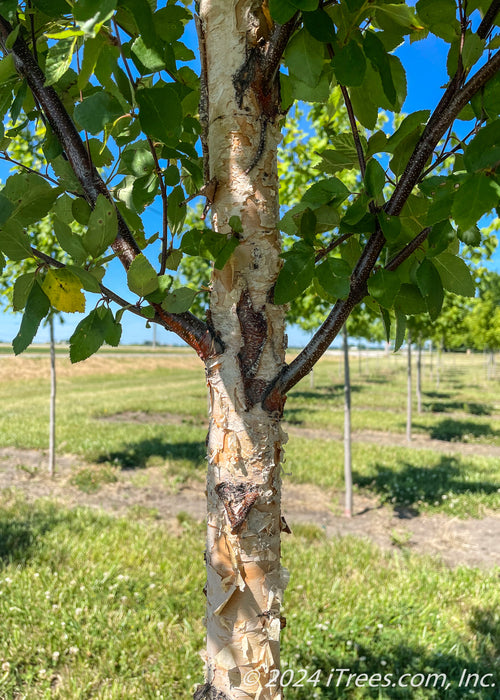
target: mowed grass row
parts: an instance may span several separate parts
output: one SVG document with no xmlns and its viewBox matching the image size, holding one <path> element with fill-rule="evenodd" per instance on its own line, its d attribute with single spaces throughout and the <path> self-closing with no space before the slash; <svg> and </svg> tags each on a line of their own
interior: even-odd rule
<svg viewBox="0 0 500 700">
<path fill-rule="evenodd" d="M 207 404 L 203 368 L 196 360 L 177 360 L 142 358 L 104 358 L 94 372 L 91 364 L 72 369 L 62 361 L 59 382 L 57 435 L 59 451 L 80 454 L 83 460 L 114 465 L 119 469 L 139 469 L 165 463 L 165 478 L 170 483 L 193 477 L 204 478 Z M 357 488 L 377 494 L 381 502 L 474 517 L 500 506 L 500 460 L 496 457 L 445 455 L 436 451 L 357 443 L 353 447 L 353 471 Z M 284 417 L 296 428 L 319 429 L 319 436 L 308 433 L 307 439 L 295 431 L 285 449 L 284 478 L 297 483 L 312 483 L 326 488 L 343 489 L 343 447 L 339 440 L 326 438 L 330 429 L 334 437 L 341 429 L 343 397 L 341 387 L 331 383 L 333 373 L 337 372 L 336 359 L 325 358 L 315 371 L 315 387 L 311 390 L 308 377 L 290 393 Z M 29 376 L 17 378 L 15 371 L 4 375 L 0 388 L 0 432 L 3 446 L 47 448 L 48 382 L 41 374 L 47 362 L 29 358 L 24 366 Z M 403 366 L 391 357 L 379 370 L 380 378 L 362 376 L 354 382 L 353 423 L 367 430 L 376 418 L 376 427 L 395 431 L 394 420 L 404 430 L 404 411 L 396 409 L 396 399 L 404 404 L 405 379 Z M 495 442 L 490 436 L 500 430 L 500 421 L 496 416 L 497 382 L 473 382 L 472 375 L 480 370 L 474 357 L 477 365 L 463 371 L 462 388 L 452 388 L 459 381 L 453 373 L 441 377 L 441 405 L 454 407 L 471 407 L 475 414 L 450 420 L 455 426 L 470 422 L 479 434 L 475 439 L 479 444 Z M 442 422 L 442 413 L 417 416 L 414 422 L 433 421 L 433 429 Z M 491 416 L 477 416 L 480 405 L 491 412 Z"/>
<path fill-rule="evenodd" d="M 156 522 L 132 522 L 83 509 L 65 510 L 41 500 L 34 506 L 15 498 L 0 508 L 0 693 L 1 699 L 30 698 L 121 700 L 125 698 L 183 700 L 191 699 L 194 685 L 202 679 L 202 662 L 198 654 L 203 648 L 204 529 L 184 516 L 173 531 Z M 500 682 L 500 590 L 497 573 L 462 568 L 451 570 L 428 559 L 402 553 L 385 554 L 367 542 L 349 537 L 327 541 L 320 530 L 311 526 L 295 527 L 295 537 L 284 540 L 283 559 L 292 572 L 283 613 L 288 620 L 283 635 L 283 665 L 287 699 L 354 697 L 443 698 L 442 675 L 437 685 L 418 688 L 346 688 L 337 675 L 328 683 L 331 670 L 345 668 L 359 674 L 391 674 L 394 681 L 403 674 L 446 674 L 449 686 L 445 696 L 451 700 L 464 697 L 464 690 L 457 685 L 464 669 Z M 498 697 L 495 687 L 476 689 L 473 697 L 489 700 Z"/>
</svg>

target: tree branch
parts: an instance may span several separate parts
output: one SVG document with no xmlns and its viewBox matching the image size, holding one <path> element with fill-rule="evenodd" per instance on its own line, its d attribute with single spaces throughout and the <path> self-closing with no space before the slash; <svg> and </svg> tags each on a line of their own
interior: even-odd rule
<svg viewBox="0 0 500 700">
<path fill-rule="evenodd" d="M 25 78 L 49 123 L 60 142 L 71 166 L 81 184 L 87 200 L 93 207 L 99 194 L 103 194 L 108 200 L 113 201 L 110 193 L 96 169 L 89 161 L 86 149 L 76 128 L 53 87 L 45 85 L 45 76 L 35 61 L 24 40 L 18 37 L 11 50 L 17 72 Z M 209 328 L 205 323 L 189 312 L 178 314 L 169 314 L 158 305 L 154 305 L 156 311 L 163 324 L 187 342 L 204 359 L 221 349 L 211 335 Z M 118 225 L 117 237 L 111 247 L 126 269 L 141 251 L 119 211 L 117 211 Z M 6 53 L 5 41 L 12 29 L 8 21 L 0 14 L 0 41 Z"/>
<path fill-rule="evenodd" d="M 163 309 L 160 304 L 151 304 L 156 311 L 154 319 L 150 319 L 142 314 L 140 307 L 127 301 L 99 282 L 100 289 L 103 295 L 123 308 L 147 321 L 154 322 L 162 326 L 167 330 L 174 332 L 195 350 L 203 361 L 216 354 L 223 352 L 219 342 L 213 338 L 205 323 L 189 312 L 178 314 L 170 314 Z M 65 268 L 65 264 L 33 247 L 31 249 L 34 256 L 49 265 L 60 269 Z"/>
<path fill-rule="evenodd" d="M 478 28 L 477 33 L 481 39 L 485 39 L 491 30 L 491 29 L 500 10 L 500 0 L 493 0 L 488 10 L 485 14 Z"/>
<path fill-rule="evenodd" d="M 338 301 L 323 324 L 300 354 L 269 384 L 263 399 L 263 406 L 272 406 L 279 405 L 279 397 L 285 394 L 308 373 L 324 353 L 341 329 L 355 305 L 367 294 L 367 281 L 386 241 L 383 234 L 378 227 L 367 243 L 351 277 L 351 288 L 347 299 Z M 417 182 L 428 159 L 451 123 L 470 100 L 496 73 L 500 68 L 500 50 L 455 94 L 451 95 L 447 105 L 443 108 L 442 99 L 428 123 L 391 198 L 384 208 L 389 216 L 398 216 Z"/>
<path fill-rule="evenodd" d="M 426 240 L 432 229 L 430 225 L 424 229 L 397 254 L 385 265 L 385 270 L 393 271 L 407 259 L 411 256 L 412 253 L 419 248 L 422 243 Z"/>
<path fill-rule="evenodd" d="M 330 252 L 337 247 L 346 240 L 350 238 L 355 234 L 351 232 L 342 235 L 337 238 L 333 239 L 326 247 L 318 251 L 315 257 L 315 263 L 319 262 L 322 259 Z"/>
<path fill-rule="evenodd" d="M 269 40 L 265 60 L 264 70 L 266 75 L 265 86 L 268 91 L 270 91 L 274 83 L 281 59 L 292 34 L 295 31 L 300 14 L 298 11 L 289 21 L 282 25 L 276 24 Z"/>
</svg>

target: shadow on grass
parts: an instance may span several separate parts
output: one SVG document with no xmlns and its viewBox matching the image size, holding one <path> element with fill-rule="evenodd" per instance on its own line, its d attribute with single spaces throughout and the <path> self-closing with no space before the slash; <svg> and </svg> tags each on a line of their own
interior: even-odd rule
<svg viewBox="0 0 500 700">
<path fill-rule="evenodd" d="M 173 443 L 157 438 L 152 438 L 124 445 L 123 449 L 99 455 L 96 460 L 99 464 L 105 462 L 120 466 L 123 469 L 140 469 L 145 468 L 152 457 L 168 460 L 190 462 L 195 468 L 205 464 L 206 456 L 206 447 L 204 442 L 198 441 Z"/>
<path fill-rule="evenodd" d="M 391 643 L 383 646 L 383 653 L 374 653 L 373 647 L 381 648 L 381 640 L 360 642 L 356 650 L 358 654 L 355 658 L 350 654 L 335 653 L 334 649 L 344 649 L 348 640 L 336 634 L 333 640 L 328 640 L 322 649 L 305 650 L 293 659 L 292 669 L 311 669 L 320 671 L 314 697 L 325 699 L 356 697 L 403 699 L 416 698 L 458 700 L 466 696 L 486 700 L 498 700 L 498 679 L 500 671 L 498 659 L 494 659 L 494 648 L 490 659 L 484 655 L 483 648 L 491 645 L 485 632 L 477 632 L 477 651 L 471 654 L 463 653 L 461 655 L 447 649 L 432 651 L 428 647 L 417 645 L 409 646 L 404 638 L 396 639 L 401 634 L 394 630 L 391 635 Z M 311 684 L 304 681 L 300 687 L 294 687 L 292 682 L 287 689 L 287 697 L 291 700 L 311 700 Z M 479 616 L 489 616 L 490 610 L 476 611 Z M 299 673 L 294 673 L 295 683 L 300 677 Z M 352 677 L 347 685 L 349 674 L 357 674 Z M 283 673 L 281 678 L 286 679 L 288 674 Z M 472 620 L 469 625 L 474 629 Z"/>
<path fill-rule="evenodd" d="M 452 395 L 451 393 L 447 392 L 429 391 L 425 391 L 424 394 L 426 397 L 436 399 L 449 399 Z"/>
<path fill-rule="evenodd" d="M 379 494 L 384 502 L 391 503 L 401 518 L 416 517 L 419 513 L 418 506 L 424 504 L 430 505 L 441 501 L 443 495 L 471 493 L 493 494 L 497 492 L 499 484 L 486 481 L 479 481 L 473 482 L 465 478 L 465 470 L 455 457 L 443 455 L 436 466 L 428 468 L 416 467 L 409 463 L 404 463 L 401 469 L 392 469 L 380 464 L 375 465 L 377 472 L 375 476 L 369 476 L 353 473 L 353 481 L 360 487 Z"/>
<path fill-rule="evenodd" d="M 451 419 L 444 419 L 430 428 L 421 425 L 415 426 L 423 430 L 429 430 L 429 435 L 432 439 L 455 442 L 467 442 L 469 438 L 492 437 L 498 437 L 500 433 L 488 424 L 475 423 L 475 421 Z"/>
<path fill-rule="evenodd" d="M 426 410 L 430 412 L 443 413 L 458 411 L 462 411 L 474 415 L 491 415 L 492 411 L 492 407 L 483 404 L 471 402 L 448 401 L 446 402 L 434 402 L 426 405 Z"/>
<path fill-rule="evenodd" d="M 38 551 L 43 537 L 66 520 L 67 515 L 53 504 L 44 504 L 35 508 L 23 500 L 14 506 L 0 509 L 0 562 L 4 564 L 26 564 L 33 554 Z"/>
</svg>

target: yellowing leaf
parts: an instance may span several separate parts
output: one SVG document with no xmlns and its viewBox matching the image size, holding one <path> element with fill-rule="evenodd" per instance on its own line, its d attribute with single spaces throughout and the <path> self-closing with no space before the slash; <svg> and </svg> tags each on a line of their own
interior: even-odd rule
<svg viewBox="0 0 500 700">
<path fill-rule="evenodd" d="M 75 312 L 83 312 L 85 309 L 85 297 L 81 290 L 82 285 L 78 277 L 71 271 L 64 269 L 51 270 L 47 272 L 42 288 L 53 306 L 60 311 L 72 313 Z"/>
</svg>

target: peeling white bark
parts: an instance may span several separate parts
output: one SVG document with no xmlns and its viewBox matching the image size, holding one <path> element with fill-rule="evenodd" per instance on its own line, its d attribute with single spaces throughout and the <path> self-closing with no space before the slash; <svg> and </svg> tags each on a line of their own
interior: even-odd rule
<svg viewBox="0 0 500 700">
<path fill-rule="evenodd" d="M 268 302 L 280 267 L 280 239 L 278 229 L 278 189 L 276 151 L 280 136 L 278 124 L 268 123 L 264 153 L 249 174 L 245 173 L 258 150 L 261 132 L 261 105 L 251 86 L 239 95 L 234 80 L 253 46 L 266 35 L 266 16 L 257 3 L 246 0 L 231 4 L 224 0 L 201 0 L 200 15 L 206 51 L 209 126 L 207 138 L 211 178 L 217 178 L 218 185 L 212 209 L 214 230 L 230 235 L 229 218 L 238 215 L 244 228 L 240 244 L 223 270 L 213 272 L 211 297 L 211 323 L 224 344 L 224 353 L 206 362 L 211 411 L 208 441 L 208 467 L 207 490 L 208 514 L 207 547 L 207 619 L 206 697 L 216 697 L 215 690 L 230 699 L 253 698 L 263 700 L 282 698 L 278 687 L 265 687 L 279 665 L 280 608 L 288 576 L 280 564 L 280 465 L 285 437 L 280 425 L 280 409 L 273 414 L 262 409 L 260 399 L 264 387 L 285 364 L 284 310 Z"/>
</svg>

